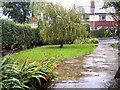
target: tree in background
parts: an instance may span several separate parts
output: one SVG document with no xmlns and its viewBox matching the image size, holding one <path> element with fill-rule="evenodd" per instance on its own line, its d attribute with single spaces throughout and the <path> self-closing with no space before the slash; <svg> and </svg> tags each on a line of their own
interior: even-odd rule
<svg viewBox="0 0 120 90">
<path fill-rule="evenodd" d="M 104 0 L 104 4 L 103 8 L 108 8 L 113 7 L 115 12 L 115 14 L 112 14 L 113 17 L 116 22 L 117 20 L 117 26 L 118 28 L 117 33 L 117 34 L 120 38 L 120 0 L 115 1 L 117 0 L 113 1 L 114 0 L 106 0 L 105 2 Z"/>
<path fill-rule="evenodd" d="M 42 3 L 41 8 L 41 17 L 40 21 L 44 22 L 43 23 L 43 27 L 44 26 L 40 32 L 41 36 L 44 41 L 59 41 L 60 45 L 60 48 L 62 48 L 64 43 L 67 41 L 74 41 L 76 38 L 83 37 L 87 36 L 87 33 L 83 26 L 82 27 L 81 20 L 81 16 L 82 14 L 77 11 L 76 8 L 74 8 L 67 10 L 60 5 L 51 3 Z"/>
<path fill-rule="evenodd" d="M 106 0 L 104 3 L 104 7 L 102 8 L 114 7 L 115 11 L 116 12 L 114 16 L 115 16 L 115 20 L 117 21 L 117 26 L 118 30 L 117 33 L 119 40 L 118 44 L 119 54 L 120 52 L 120 0 L 116 0 L 118 1 L 114 0 L 116 1 Z M 114 79 L 119 78 L 120 78 L 120 65 L 118 69 L 118 70 L 114 78 Z M 119 59 L 120 58 L 120 54 L 118 58 Z"/>
<path fill-rule="evenodd" d="M 7 16 L 17 22 L 22 23 L 23 23 L 27 22 L 28 18 L 29 15 L 30 17 L 30 10 L 29 5 L 30 7 L 30 2 L 4 2 L 2 6 L 3 10 L 3 14 L 6 15 L 4 16 L 9 15 Z"/>
</svg>

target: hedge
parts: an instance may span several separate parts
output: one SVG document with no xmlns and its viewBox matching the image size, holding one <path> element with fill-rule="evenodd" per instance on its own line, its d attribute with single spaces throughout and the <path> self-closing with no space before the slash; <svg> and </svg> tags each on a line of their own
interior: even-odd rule
<svg viewBox="0 0 120 90">
<path fill-rule="evenodd" d="M 100 29 L 98 30 L 91 30 L 90 35 L 91 33 L 91 37 L 104 37 L 104 31 L 105 33 L 106 29 Z"/>
<path fill-rule="evenodd" d="M 115 29 L 112 33 L 111 30 L 104 28 L 102 28 L 98 30 L 91 30 L 90 33 L 91 37 L 107 37 L 115 35 Z"/>
<path fill-rule="evenodd" d="M 39 30 L 36 28 L 32 28 L 28 25 L 17 25 L 12 21 L 1 19 L 0 20 L 2 28 L 2 45 L 4 49 L 12 49 L 16 48 L 21 49 L 21 48 L 23 49 L 38 45 L 39 45 L 41 41 L 40 40 Z"/>
</svg>

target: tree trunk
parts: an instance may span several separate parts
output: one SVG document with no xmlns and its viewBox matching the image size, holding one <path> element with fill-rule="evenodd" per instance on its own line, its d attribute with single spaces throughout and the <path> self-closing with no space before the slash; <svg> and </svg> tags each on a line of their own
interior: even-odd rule
<svg viewBox="0 0 120 90">
<path fill-rule="evenodd" d="M 61 40 L 60 43 L 60 48 L 63 48 L 63 40 Z"/>
</svg>

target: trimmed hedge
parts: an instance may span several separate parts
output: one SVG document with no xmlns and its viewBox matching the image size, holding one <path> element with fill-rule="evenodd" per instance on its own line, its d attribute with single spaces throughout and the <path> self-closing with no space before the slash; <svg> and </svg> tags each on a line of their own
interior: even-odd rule
<svg viewBox="0 0 120 90">
<path fill-rule="evenodd" d="M 13 21 L 3 20 L 5 19 L 0 19 L 1 24 L 2 28 L 2 45 L 4 49 L 12 49 L 16 48 L 21 49 L 25 49 L 33 46 L 40 45 L 40 39 L 39 30 L 36 28 L 32 28 L 28 25 L 16 25 Z"/>
<path fill-rule="evenodd" d="M 104 32 L 107 30 L 105 29 L 101 29 L 97 30 L 92 30 L 90 31 L 91 37 L 104 37 Z"/>
</svg>

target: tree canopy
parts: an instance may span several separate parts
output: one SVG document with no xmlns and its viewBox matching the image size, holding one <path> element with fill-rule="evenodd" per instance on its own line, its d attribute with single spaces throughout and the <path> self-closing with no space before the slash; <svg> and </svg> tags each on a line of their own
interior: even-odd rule
<svg viewBox="0 0 120 90">
<path fill-rule="evenodd" d="M 115 12 L 116 13 L 112 14 L 115 20 L 116 22 L 117 20 L 117 28 L 118 26 L 117 34 L 119 37 L 120 39 L 120 0 L 116 0 L 114 1 L 110 0 L 106 0 L 105 2 L 104 0 L 104 4 L 103 8 L 107 8 L 112 7 L 114 8 Z"/>
<path fill-rule="evenodd" d="M 104 1 L 104 5 L 103 8 L 105 8 L 114 7 L 115 11 L 118 16 L 120 16 L 120 0 L 115 1 L 107 0 L 108 1 Z"/>
<path fill-rule="evenodd" d="M 22 23 L 28 22 L 27 21 L 29 15 L 30 17 L 30 10 L 29 5 L 30 7 L 30 2 L 4 2 L 2 6 L 3 10 L 3 14 L 6 15 L 4 16 L 9 15 L 7 16 L 17 22 Z"/>
<path fill-rule="evenodd" d="M 74 41 L 76 38 L 83 37 L 87 36 L 87 33 L 83 26 L 82 27 L 81 20 L 81 14 L 82 16 L 81 12 L 78 12 L 76 8 L 74 8 L 67 10 L 60 5 L 51 3 L 45 3 L 40 6 L 42 7 L 40 11 L 41 11 L 41 19 L 39 19 L 43 22 L 43 26 L 44 26 L 40 32 L 41 35 L 44 41 L 57 41 L 62 45 L 59 47 L 63 47 L 63 44 L 67 41 Z"/>
</svg>

